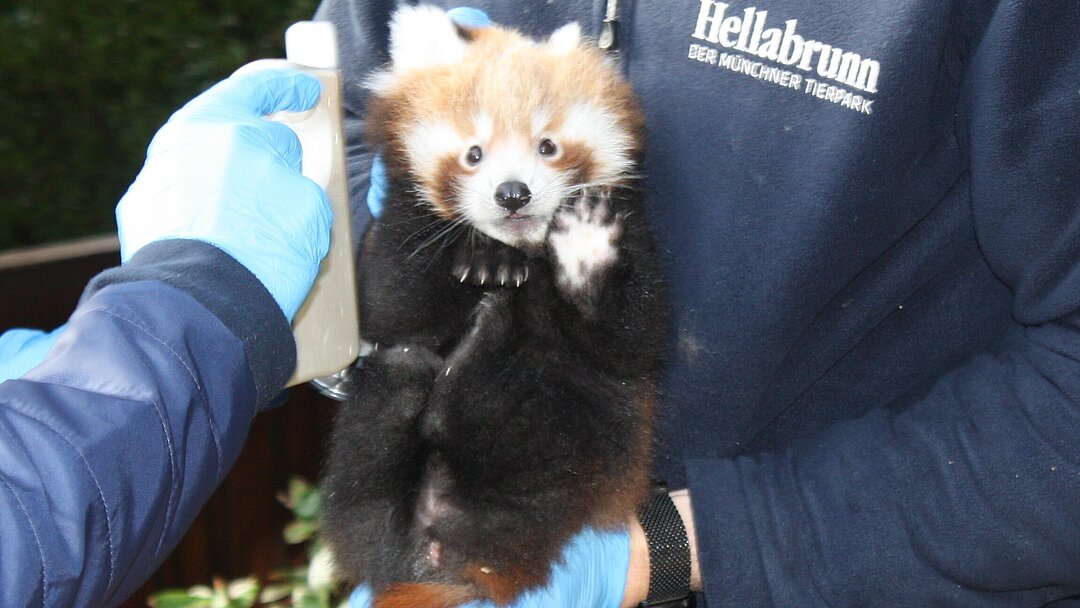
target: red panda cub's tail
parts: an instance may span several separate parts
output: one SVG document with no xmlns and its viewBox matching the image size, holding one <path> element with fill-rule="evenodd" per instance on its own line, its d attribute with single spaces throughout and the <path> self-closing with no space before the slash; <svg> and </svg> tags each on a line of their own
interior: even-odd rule
<svg viewBox="0 0 1080 608">
<path fill-rule="evenodd" d="M 373 600 L 372 608 L 455 608 L 463 604 L 479 598 L 471 587 L 460 585 L 454 585 L 419 583 L 399 583 L 391 586 Z"/>
<path fill-rule="evenodd" d="M 497 606 L 506 606 L 519 597 L 522 591 L 522 582 L 519 577 L 502 576 L 485 568 L 469 564 L 464 572 L 465 578 L 474 584 L 402 583 L 391 585 L 374 599 L 372 608 L 456 608 L 461 605 L 476 600 L 489 600 Z M 541 580 L 524 581 L 528 587 L 541 584 Z"/>
</svg>

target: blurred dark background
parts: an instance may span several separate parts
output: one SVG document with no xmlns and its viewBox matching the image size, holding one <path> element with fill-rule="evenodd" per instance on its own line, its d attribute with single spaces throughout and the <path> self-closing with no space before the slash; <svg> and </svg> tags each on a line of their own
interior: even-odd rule
<svg viewBox="0 0 1080 608">
<path fill-rule="evenodd" d="M 196 94 L 252 59 L 284 56 L 283 32 L 290 23 L 311 18 L 318 1 L 314 0 L 7 0 L 0 4 L 0 169 L 0 250 L 115 231 L 113 207 L 140 168 L 151 136 L 171 113 Z"/>
<path fill-rule="evenodd" d="M 252 59 L 284 56 L 283 34 L 287 25 L 312 16 L 317 0 L 161 0 L 7 0 L 0 5 L 0 253 L 0 331 L 15 326 L 51 328 L 65 321 L 89 277 L 119 262 L 114 240 L 97 239 L 68 246 L 18 249 L 116 232 L 112 209 L 141 166 L 151 136 L 170 114 L 192 97 Z M 238 463 L 170 558 L 125 608 L 144 606 L 147 594 L 155 590 L 209 583 L 212 577 L 235 578 L 253 574 L 262 576 L 305 557 L 282 540 L 281 531 L 292 515 L 274 499 L 294 474 L 316 479 L 334 406 L 305 386 L 293 390 L 286 406 L 258 417 Z"/>
</svg>

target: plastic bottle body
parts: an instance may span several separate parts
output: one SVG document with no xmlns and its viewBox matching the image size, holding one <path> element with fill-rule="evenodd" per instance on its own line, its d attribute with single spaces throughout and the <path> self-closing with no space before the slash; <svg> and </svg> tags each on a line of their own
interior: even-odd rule
<svg viewBox="0 0 1080 608">
<path fill-rule="evenodd" d="M 360 354 L 360 343 L 353 241 L 351 232 L 341 106 L 341 85 L 336 66 L 336 41 L 329 23 L 301 22 L 292 26 L 286 34 L 287 60 L 261 60 L 244 66 L 241 71 L 286 67 L 305 72 L 321 80 L 322 92 L 317 105 L 309 111 L 300 113 L 275 113 L 267 118 L 284 123 L 297 133 L 303 150 L 302 173 L 322 187 L 327 194 L 334 215 L 329 252 L 320 267 L 320 272 L 308 297 L 294 318 L 293 329 L 297 351 L 297 368 L 286 385 L 291 386 L 338 372 L 352 364 Z"/>
</svg>

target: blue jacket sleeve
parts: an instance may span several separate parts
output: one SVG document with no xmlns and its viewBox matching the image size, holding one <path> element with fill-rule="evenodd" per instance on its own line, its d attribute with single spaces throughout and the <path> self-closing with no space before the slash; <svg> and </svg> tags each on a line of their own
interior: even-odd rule
<svg viewBox="0 0 1080 608">
<path fill-rule="evenodd" d="M 67 330 L 43 363 L 21 378 L 0 384 L 0 577 L 5 606 L 110 606 L 119 604 L 149 576 L 180 539 L 207 498 L 235 461 L 255 413 L 280 392 L 294 362 L 292 337 L 281 311 L 258 281 L 233 259 L 206 243 L 178 240 L 149 245 L 122 268 L 104 273 L 92 283 L 70 319 Z"/>
<path fill-rule="evenodd" d="M 709 606 L 1040 606 L 1080 596 L 1080 342 L 1080 162 L 1080 102 L 1075 79 L 1080 69 L 1074 34 L 1080 30 L 1080 8 L 1074 3 L 1030 5 L 1000 2 L 968 64 L 968 85 L 957 128 L 969 148 L 972 206 L 979 243 L 994 273 L 1014 294 L 1014 325 L 1000 352 L 982 355 L 941 378 L 920 403 L 902 412 L 878 412 L 834 427 L 785 451 L 734 460 L 693 461 L 687 467 Z"/>
</svg>

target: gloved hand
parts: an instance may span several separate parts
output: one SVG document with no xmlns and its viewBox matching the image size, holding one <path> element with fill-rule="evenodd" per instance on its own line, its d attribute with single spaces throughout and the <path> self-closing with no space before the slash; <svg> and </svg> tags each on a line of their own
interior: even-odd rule
<svg viewBox="0 0 1080 608">
<path fill-rule="evenodd" d="M 447 15 L 460 26 L 468 28 L 478 28 L 491 27 L 493 23 L 487 13 L 482 10 L 471 7 L 457 7 L 447 11 Z"/>
<path fill-rule="evenodd" d="M 244 265 L 267 288 L 290 322 L 309 291 L 328 248 L 332 213 L 323 189 L 300 174 L 301 150 L 297 136 L 283 124 L 268 121 L 262 117 L 277 110 L 302 111 L 311 108 L 319 98 L 320 86 L 316 79 L 292 70 L 261 70 L 223 80 L 176 112 L 152 139 L 144 166 L 116 208 L 122 259 L 124 263 L 149 242 L 172 238 L 198 239 L 215 245 Z"/>
<path fill-rule="evenodd" d="M 546 587 L 528 592 L 512 604 L 510 608 L 619 608 L 623 600 L 630 558 L 629 535 L 625 530 L 604 532 L 589 528 L 584 530 L 572 539 L 564 549 L 560 560 L 554 564 L 550 582 Z M 350 608 L 370 608 L 372 599 L 370 587 L 360 586 L 352 594 L 349 601 Z M 495 608 L 491 603 L 466 604 L 466 608 Z"/>
<path fill-rule="evenodd" d="M 40 330 L 19 328 L 9 330 L 0 336 L 0 382 L 10 379 L 20 377 L 26 372 L 39 364 L 45 357 L 66 326 L 63 325 L 48 333 Z"/>
<path fill-rule="evenodd" d="M 386 195 L 386 187 L 387 173 L 380 154 L 375 154 L 372 160 L 369 188 L 366 201 L 369 211 L 373 217 L 378 218 L 381 214 Z M 464 27 L 473 28 L 491 27 L 493 23 L 488 15 L 484 11 L 470 7 L 459 7 L 448 10 L 446 14 L 458 24 Z"/>
</svg>

